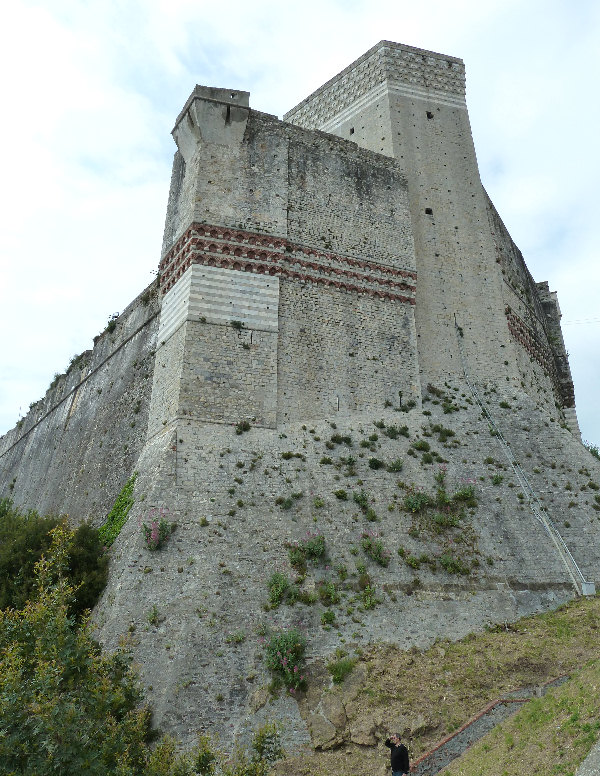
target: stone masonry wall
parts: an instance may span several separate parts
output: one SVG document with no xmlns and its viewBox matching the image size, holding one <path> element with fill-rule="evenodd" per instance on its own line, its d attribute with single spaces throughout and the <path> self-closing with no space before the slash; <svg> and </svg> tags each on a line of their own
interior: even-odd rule
<svg viewBox="0 0 600 776">
<path fill-rule="evenodd" d="M 399 403 L 399 393 L 406 400 L 420 400 L 416 355 L 413 308 L 409 305 L 364 297 L 333 289 L 320 289 L 284 281 L 281 287 L 278 424 L 297 419 L 312 419 L 383 406 L 386 402 Z"/>
<path fill-rule="evenodd" d="M 460 100 L 464 102 L 465 86 L 464 63 L 457 58 L 382 40 L 345 69 L 284 115 L 284 120 L 311 129 L 316 128 L 339 134 L 333 127 L 346 110 L 357 103 L 361 103 L 361 111 L 376 92 L 376 87 L 388 80 L 400 82 L 415 92 L 437 92 L 446 99 L 452 101 Z"/>
<path fill-rule="evenodd" d="M 422 384 L 447 378 L 463 368 L 463 355 L 469 376 L 481 384 L 506 381 L 514 387 L 527 386 L 551 412 L 555 400 L 567 408 L 574 404 L 567 355 L 560 349 L 561 338 L 554 334 L 550 343 L 546 334 L 548 315 L 543 312 L 538 290 L 481 185 L 465 101 L 464 65 L 459 59 L 382 41 L 285 115 L 286 120 L 307 128 L 318 128 L 395 159 L 406 174 L 418 275 L 415 310 Z M 457 346 L 456 324 L 463 335 L 460 352 Z"/>
<path fill-rule="evenodd" d="M 560 314 L 555 297 L 551 296 L 547 283 L 536 283 L 527 269 L 522 253 L 515 244 L 492 203 L 488 199 L 488 209 L 491 228 L 496 248 L 497 261 L 502 271 L 507 325 L 513 339 L 517 343 L 522 384 L 531 394 L 546 405 L 553 412 L 555 403 L 564 408 L 574 408 L 574 390 L 560 326 Z"/>
<path fill-rule="evenodd" d="M 87 519 L 100 524 L 132 471 L 146 439 L 148 411 L 154 366 L 154 351 L 159 318 L 156 282 L 128 306 L 115 322 L 113 331 L 107 330 L 98 337 L 93 350 L 83 353 L 66 374 L 59 377 L 41 401 L 33 405 L 27 416 L 0 440 L 0 495 L 11 497 L 19 508 L 37 510 L 41 513 L 67 513 L 75 523 Z"/>
<path fill-rule="evenodd" d="M 268 426 L 302 417 L 321 418 L 333 411 L 349 412 L 403 396 L 419 401 L 413 306 L 416 276 L 405 180 L 393 162 L 326 134 L 296 129 L 265 115 L 235 105 L 241 120 L 233 133 L 227 129 L 228 104 L 192 97 L 174 132 L 187 165 L 184 180 L 174 179 L 167 221 L 168 246 L 160 266 L 163 297 L 155 390 L 151 420 L 152 434 L 176 418 L 236 423 L 242 419 Z M 162 347 L 173 349 L 168 338 L 177 337 L 177 357 L 161 358 Z M 176 331 L 182 320 L 187 321 L 185 334 Z M 192 120 L 198 136 L 189 129 Z"/>
</svg>

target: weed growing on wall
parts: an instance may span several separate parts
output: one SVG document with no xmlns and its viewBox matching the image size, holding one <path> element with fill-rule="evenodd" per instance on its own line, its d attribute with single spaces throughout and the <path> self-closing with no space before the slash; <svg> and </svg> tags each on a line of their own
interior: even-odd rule
<svg viewBox="0 0 600 776">
<path fill-rule="evenodd" d="M 327 668 L 332 677 L 333 684 L 342 684 L 346 678 L 352 671 L 357 661 L 357 658 L 350 658 L 344 650 L 338 648 L 336 651 L 336 659 L 327 664 Z"/>
<path fill-rule="evenodd" d="M 117 498 L 113 507 L 99 531 L 99 535 L 106 547 L 110 547 L 118 536 L 122 528 L 125 523 L 130 510 L 134 503 L 133 492 L 137 475 L 136 471 L 128 480 Z"/>
<path fill-rule="evenodd" d="M 402 484 L 406 491 L 403 503 L 404 509 L 414 515 L 413 522 L 408 532 L 413 539 L 419 539 L 422 533 L 434 538 L 438 545 L 433 557 L 423 553 L 408 553 L 404 547 L 399 554 L 409 566 L 416 570 L 425 562 L 433 572 L 436 568 L 438 560 L 442 569 L 451 574 L 467 575 L 479 565 L 477 545 L 475 534 L 467 520 L 466 508 L 474 509 L 477 505 L 475 486 L 472 480 L 463 480 L 462 486 L 453 493 L 449 493 L 446 487 L 446 467 L 441 465 L 435 476 L 437 487 L 435 496 Z M 464 557 L 460 557 L 458 545 Z"/>
<path fill-rule="evenodd" d="M 291 566 L 301 575 L 306 574 L 307 565 L 307 561 L 318 562 L 324 560 L 326 553 L 325 538 L 322 534 L 307 532 L 306 537 L 300 541 L 286 542 L 285 546 L 288 550 L 289 557 Z"/>
<path fill-rule="evenodd" d="M 366 555 L 382 567 L 386 567 L 389 565 L 391 554 L 384 546 L 382 541 L 376 537 L 379 535 L 376 532 L 366 531 L 362 533 L 361 542 L 362 547 Z"/>
<path fill-rule="evenodd" d="M 274 572 L 269 579 L 267 584 L 269 592 L 269 605 L 274 608 L 280 605 L 285 599 L 287 593 L 291 585 L 289 578 L 285 575 L 279 572 Z"/>
<path fill-rule="evenodd" d="M 167 541 L 175 529 L 175 523 L 170 523 L 161 518 L 160 520 L 152 520 L 149 526 L 142 522 L 142 531 L 147 549 L 152 551 L 156 550 L 160 550 Z"/>
<path fill-rule="evenodd" d="M 281 630 L 273 633 L 266 647 L 265 659 L 267 667 L 272 671 L 276 680 L 280 680 L 291 693 L 305 688 L 306 684 L 304 672 L 304 658 L 306 647 L 306 640 L 303 634 L 295 627 L 288 630 Z"/>
</svg>

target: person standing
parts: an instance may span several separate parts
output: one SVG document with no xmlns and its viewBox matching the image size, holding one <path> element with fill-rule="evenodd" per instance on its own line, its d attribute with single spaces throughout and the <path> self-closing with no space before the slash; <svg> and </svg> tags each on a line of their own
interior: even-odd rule
<svg viewBox="0 0 600 776">
<path fill-rule="evenodd" d="M 407 747 L 402 743 L 398 735 L 393 734 L 385 741 L 385 745 L 391 749 L 391 760 L 392 776 L 406 776 L 410 770 L 409 759 Z"/>
</svg>

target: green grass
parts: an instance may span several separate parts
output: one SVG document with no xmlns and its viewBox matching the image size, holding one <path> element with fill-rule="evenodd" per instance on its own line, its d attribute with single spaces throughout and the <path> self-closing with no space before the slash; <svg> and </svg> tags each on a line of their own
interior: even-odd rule
<svg viewBox="0 0 600 776">
<path fill-rule="evenodd" d="M 600 660 L 594 660 L 573 675 L 571 681 L 526 704 L 516 715 L 494 729 L 442 772 L 446 776 L 482 776 L 493 773 L 505 776 L 520 776 L 525 773 L 546 776 L 574 774 L 577 768 L 598 739 L 600 732 L 598 713 L 600 706 Z"/>
<path fill-rule="evenodd" d="M 576 766 L 586 755 L 599 733 L 596 723 L 600 718 L 600 668 L 598 642 L 600 627 L 600 597 L 577 600 L 552 612 L 524 618 L 513 624 L 500 625 L 483 632 L 469 635 L 457 642 L 439 641 L 423 652 L 416 648 L 406 651 L 399 645 L 374 645 L 364 650 L 352 673 L 353 681 L 338 685 L 339 701 L 345 707 L 349 729 L 368 727 L 373 720 L 420 720 L 420 730 L 411 737 L 411 758 L 416 759 L 478 713 L 489 703 L 520 687 L 537 686 L 565 674 L 573 676 L 572 681 L 527 704 L 518 717 L 503 723 L 502 728 L 473 748 L 473 762 L 460 771 L 457 761 L 444 772 L 444 776 L 478 776 L 483 773 L 504 776 L 531 774 L 538 776 L 573 776 Z M 286 761 L 287 772 L 334 776 L 368 776 L 382 771 L 384 761 L 381 747 L 350 747 L 346 744 L 339 751 L 317 753 Z M 329 681 L 318 687 L 312 679 L 308 714 L 327 698 Z M 483 744 L 489 748 L 483 761 Z M 360 695 L 356 697 L 356 685 L 360 687 Z"/>
</svg>

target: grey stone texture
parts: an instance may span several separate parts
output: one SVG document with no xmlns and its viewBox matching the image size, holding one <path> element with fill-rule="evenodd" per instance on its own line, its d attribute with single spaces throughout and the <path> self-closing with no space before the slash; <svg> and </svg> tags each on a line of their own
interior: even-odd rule
<svg viewBox="0 0 600 776">
<path fill-rule="evenodd" d="M 158 287 L 156 281 L 134 300 L 109 328 L 95 338 L 95 346 L 78 357 L 66 373 L 56 377 L 43 399 L 31 406 L 27 415 L 9 432 L 0 439 L 0 494 L 11 497 L 23 509 L 35 508 L 41 513 L 68 514 L 77 522 L 88 519 L 98 523 L 111 507 L 117 495 L 131 474 L 146 440 L 159 310 Z"/>
<path fill-rule="evenodd" d="M 599 582 L 598 533 L 600 466 L 580 442 L 556 296 L 543 284 L 535 283 L 480 183 L 464 98 L 464 70 L 461 60 L 383 41 L 287 115 L 285 122 L 249 109 L 247 92 L 197 86 L 174 125 L 175 155 L 158 282 L 142 293 L 18 426 L 0 440 L 0 492 L 24 508 L 69 513 L 73 522 L 89 518 L 99 526 L 132 471 L 137 471 L 134 508 L 112 549 L 110 582 L 94 615 L 100 640 L 109 649 L 128 636 L 159 725 L 189 744 L 199 729 L 219 732 L 226 743 L 270 716 L 283 719 L 288 748 L 305 746 L 313 732 L 328 747 L 340 709 L 323 709 L 318 720 L 305 719 L 291 695 L 270 699 L 261 639 L 273 628 L 296 625 L 307 633 L 309 671 L 344 641 L 346 649 L 378 641 L 425 648 L 439 637 L 460 638 L 475 629 L 557 606 L 578 593 L 554 543 L 531 510 L 464 378 L 472 381 L 587 581 Z M 292 575 L 285 544 L 318 530 L 325 535 L 330 560 L 309 570 L 304 590 L 315 592 L 340 563 L 348 568 L 334 627 L 321 625 L 324 604 L 268 607 L 268 580 L 275 570 Z M 401 506 L 407 486 L 434 492 L 441 463 L 451 492 L 473 484 L 480 505 L 463 516 L 467 540 L 448 543 Z M 144 547 L 141 529 L 159 510 L 178 526 L 163 549 L 153 554 Z M 362 532 L 374 529 L 392 555 L 387 569 L 370 562 L 361 549 Z M 357 565 L 367 563 L 379 603 L 367 610 L 357 600 Z M 470 568 L 466 575 L 445 572 L 439 560 L 449 547 Z M 370 523 L 352 497 L 364 492 L 377 519 Z M 428 555 L 437 562 L 412 568 L 397 551 L 406 557 Z M 428 441 L 437 464 L 410 445 Z M 358 742 L 371 740 L 359 724 L 353 735 Z M 442 441 L 439 427 L 454 432 Z M 236 434 L 240 420 L 251 428 Z"/>
</svg>

